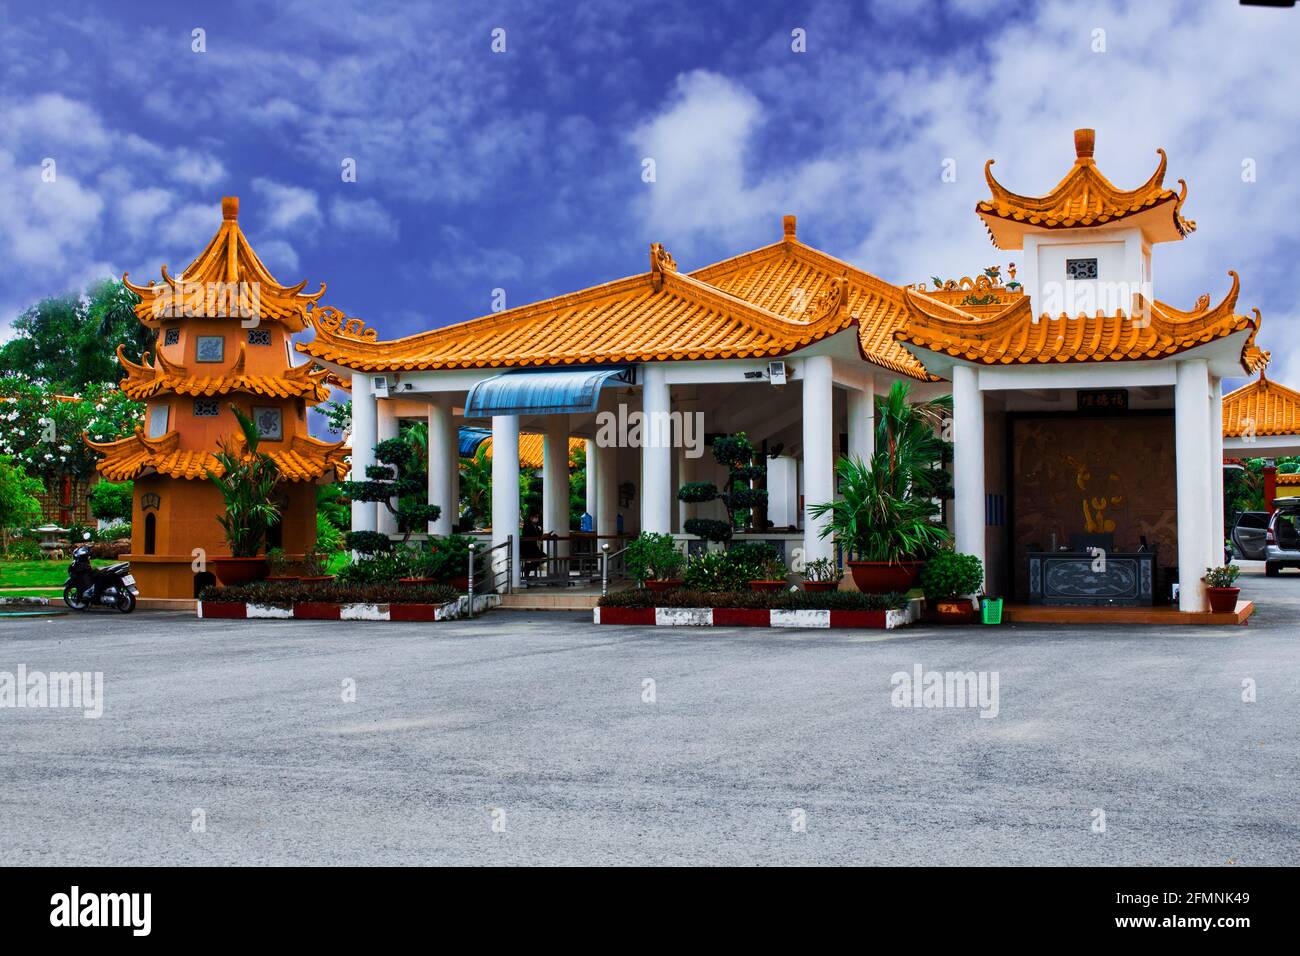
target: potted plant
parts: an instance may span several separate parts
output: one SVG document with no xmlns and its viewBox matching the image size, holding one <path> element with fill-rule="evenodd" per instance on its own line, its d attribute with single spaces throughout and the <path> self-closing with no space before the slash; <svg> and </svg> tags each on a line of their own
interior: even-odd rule
<svg viewBox="0 0 1300 956">
<path fill-rule="evenodd" d="M 260 437 L 254 421 L 232 404 L 231 408 L 240 427 L 244 445 L 243 449 L 229 439 L 224 440 L 215 457 L 221 472 L 209 471 L 207 477 L 219 490 L 224 500 L 225 512 L 217 516 L 231 553 L 227 556 L 211 556 L 209 561 L 221 583 L 228 586 L 262 578 L 268 572 L 265 558 L 259 556 L 269 529 L 280 520 L 280 508 L 274 496 L 279 476 L 278 466 L 268 454 L 259 451 Z"/>
<path fill-rule="evenodd" d="M 683 586 L 679 577 L 685 558 L 672 535 L 643 532 L 626 547 L 625 564 L 628 574 L 642 587 L 655 591 L 664 591 Z"/>
<path fill-rule="evenodd" d="M 747 582 L 751 589 L 758 592 L 777 592 L 787 587 L 787 579 L 789 571 L 784 562 L 775 556 L 771 556 L 762 560 L 758 563 L 756 576 Z"/>
<path fill-rule="evenodd" d="M 808 592 L 827 592 L 837 590 L 843 574 L 833 560 L 829 558 L 821 558 L 807 563 L 804 568 L 804 576 L 803 589 Z"/>
<path fill-rule="evenodd" d="M 949 475 L 938 466 L 950 455 L 951 445 L 936 433 L 952 403 L 948 396 L 928 402 L 909 403 L 907 384 L 898 381 L 887 396 L 877 399 L 875 449 L 869 461 L 844 456 L 836 465 L 841 500 L 811 504 L 808 512 L 815 518 L 830 517 L 820 532 L 822 537 L 835 536 L 858 557 L 847 562 L 858 590 L 868 593 L 905 592 L 916 586 L 925 559 L 948 542 L 949 533 L 938 521 L 941 511 L 935 499 L 947 496 Z"/>
<path fill-rule="evenodd" d="M 278 547 L 267 550 L 266 557 L 269 573 L 265 580 L 271 582 L 286 582 L 299 580 L 299 576 L 290 573 L 294 564 L 283 549 Z"/>
<path fill-rule="evenodd" d="M 982 589 L 984 572 L 981 560 L 975 555 L 956 553 L 952 551 L 942 551 L 929 559 L 920 575 L 920 582 L 924 592 L 928 608 L 934 611 L 941 620 L 969 622 L 975 609 L 970 597 Z"/>
<path fill-rule="evenodd" d="M 327 573 L 331 556 L 328 552 L 320 550 L 315 546 L 305 552 L 301 566 L 304 573 L 299 576 L 299 580 L 305 583 L 316 583 L 334 580 L 334 575 Z"/>
<path fill-rule="evenodd" d="M 1231 613 L 1235 611 L 1241 589 L 1233 585 L 1240 573 L 1240 568 L 1232 563 L 1218 568 L 1207 568 L 1202 580 L 1207 586 L 1207 592 L 1211 611 L 1215 613 Z"/>
</svg>

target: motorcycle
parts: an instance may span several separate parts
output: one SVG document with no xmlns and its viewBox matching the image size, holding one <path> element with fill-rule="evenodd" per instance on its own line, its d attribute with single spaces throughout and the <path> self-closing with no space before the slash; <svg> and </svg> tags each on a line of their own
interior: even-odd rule
<svg viewBox="0 0 1300 956">
<path fill-rule="evenodd" d="M 136 607 L 138 590 L 128 562 L 122 562 L 101 568 L 91 566 L 89 546 L 84 544 L 74 549 L 73 556 L 63 594 L 64 603 L 73 610 L 83 611 L 94 605 L 116 608 L 120 613 L 131 613 Z"/>
</svg>

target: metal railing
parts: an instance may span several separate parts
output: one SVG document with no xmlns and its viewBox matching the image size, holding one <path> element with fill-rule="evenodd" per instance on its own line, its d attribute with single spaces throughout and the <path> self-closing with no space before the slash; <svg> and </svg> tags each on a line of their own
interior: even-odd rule
<svg viewBox="0 0 1300 956">
<path fill-rule="evenodd" d="M 602 555 L 595 546 L 607 547 L 607 543 L 601 543 L 599 538 L 611 538 L 617 543 L 626 539 L 620 535 L 599 536 L 592 534 L 575 534 L 568 536 L 548 534 L 539 536 L 526 536 L 520 539 L 522 546 L 535 545 L 542 553 L 521 554 L 521 587 L 590 586 L 600 579 Z M 560 553 L 563 548 L 568 554 Z"/>
<path fill-rule="evenodd" d="M 500 544 L 484 549 L 480 555 L 477 542 L 469 545 L 467 586 L 468 608 L 468 616 L 473 618 L 476 587 L 476 554 L 483 563 L 480 566 L 488 570 L 484 577 L 486 586 L 485 590 L 492 593 L 499 593 L 503 577 L 506 594 L 513 593 L 513 536 L 507 536 L 506 540 Z M 503 551 L 504 560 L 501 567 L 496 566 L 497 562 L 493 552 Z"/>
<path fill-rule="evenodd" d="M 619 577 L 624 577 L 626 573 L 625 555 L 628 549 L 626 546 L 616 552 L 610 553 L 608 544 L 601 544 L 601 597 L 606 596 L 608 592 L 611 562 L 617 561 Z"/>
</svg>

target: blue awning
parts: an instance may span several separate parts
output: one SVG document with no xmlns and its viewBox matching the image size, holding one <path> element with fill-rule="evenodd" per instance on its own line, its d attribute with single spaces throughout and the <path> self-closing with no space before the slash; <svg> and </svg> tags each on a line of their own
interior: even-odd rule
<svg viewBox="0 0 1300 956">
<path fill-rule="evenodd" d="M 466 458 L 473 457 L 476 453 L 479 446 L 486 440 L 491 437 L 491 430 L 465 426 L 461 426 L 458 431 L 458 456 Z"/>
<path fill-rule="evenodd" d="M 605 367 L 532 370 L 513 370 L 479 382 L 470 389 L 464 413 L 466 418 L 489 417 L 495 415 L 538 415 L 595 412 L 601 388 L 610 382 L 632 384 L 633 367 L 624 366 Z"/>
</svg>

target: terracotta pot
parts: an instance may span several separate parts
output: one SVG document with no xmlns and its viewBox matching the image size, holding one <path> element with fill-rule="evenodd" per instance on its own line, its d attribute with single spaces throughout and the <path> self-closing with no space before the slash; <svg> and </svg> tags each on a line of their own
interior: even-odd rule
<svg viewBox="0 0 1300 956">
<path fill-rule="evenodd" d="M 957 623 L 964 623 L 973 620 L 974 606 L 969 599 L 961 598 L 937 600 L 933 603 L 935 614 L 942 622 Z"/>
<path fill-rule="evenodd" d="M 787 581 L 783 580 L 752 580 L 748 582 L 751 589 L 757 592 L 764 592 L 768 593 L 777 592 L 783 590 L 788 586 Z"/>
<path fill-rule="evenodd" d="M 267 563 L 265 557 L 242 557 L 218 556 L 208 558 L 212 568 L 222 586 L 231 586 L 261 579 L 267 575 Z"/>
<path fill-rule="evenodd" d="M 666 579 L 664 580 L 648 580 L 645 582 L 647 589 L 653 592 L 665 592 L 682 587 L 684 582 L 679 579 Z"/>
<path fill-rule="evenodd" d="M 1235 611 L 1240 589 L 1236 587 L 1226 588 L 1212 588 L 1207 588 L 1207 592 L 1211 611 L 1215 613 L 1231 613 Z"/>
<path fill-rule="evenodd" d="M 918 585 L 920 573 L 926 563 L 922 561 L 906 561 L 894 563 L 883 562 L 847 561 L 858 590 L 864 593 L 906 592 Z"/>
<path fill-rule="evenodd" d="M 803 581 L 803 590 L 812 593 L 821 593 L 834 591 L 838 589 L 839 581 Z"/>
</svg>

